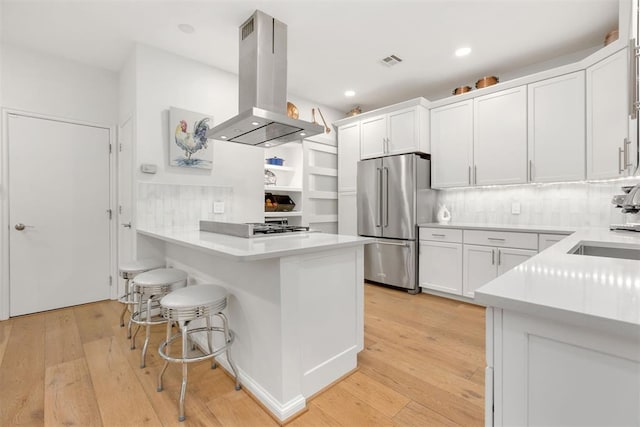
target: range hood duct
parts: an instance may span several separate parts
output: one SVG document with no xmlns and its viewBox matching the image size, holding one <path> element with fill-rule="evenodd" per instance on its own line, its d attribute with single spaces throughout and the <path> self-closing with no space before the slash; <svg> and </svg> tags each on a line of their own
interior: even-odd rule
<svg viewBox="0 0 640 427">
<path fill-rule="evenodd" d="M 206 132 L 208 138 L 258 146 L 270 147 L 293 141 L 300 141 L 304 138 L 324 132 L 324 127 L 318 124 L 290 118 L 286 115 L 287 65 L 287 26 L 283 23 L 258 10 L 239 28 L 239 114 Z"/>
</svg>

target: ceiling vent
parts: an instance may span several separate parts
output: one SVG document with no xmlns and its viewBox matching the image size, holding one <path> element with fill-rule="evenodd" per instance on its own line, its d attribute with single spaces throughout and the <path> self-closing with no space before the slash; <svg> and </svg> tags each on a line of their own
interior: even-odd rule
<svg viewBox="0 0 640 427">
<path fill-rule="evenodd" d="M 393 54 L 389 56 L 382 59 L 382 63 L 390 67 L 399 64 L 403 60 L 397 56 Z"/>
</svg>

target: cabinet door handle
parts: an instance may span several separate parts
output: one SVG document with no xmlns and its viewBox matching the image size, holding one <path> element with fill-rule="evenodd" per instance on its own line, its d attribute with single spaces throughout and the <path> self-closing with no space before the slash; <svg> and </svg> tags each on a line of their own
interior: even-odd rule
<svg viewBox="0 0 640 427">
<path fill-rule="evenodd" d="M 631 119 L 636 119 L 639 105 L 640 106 L 638 98 L 638 63 L 637 65 L 638 57 L 638 49 L 635 38 L 634 39 L 629 40 L 629 56 L 630 54 L 629 62 L 630 66 L 629 73 L 629 114 Z"/>
<path fill-rule="evenodd" d="M 497 238 L 489 237 L 486 239 L 493 241 L 499 241 L 504 242 L 505 240 L 505 238 Z"/>
<path fill-rule="evenodd" d="M 629 138 L 625 138 L 624 141 L 624 169 L 625 169 L 630 166 L 633 166 L 633 164 L 629 162 L 629 146 L 631 142 Z"/>
<path fill-rule="evenodd" d="M 446 235 L 444 234 L 438 234 L 432 233 L 432 236 L 435 237 L 446 237 Z"/>
<path fill-rule="evenodd" d="M 475 185 L 477 185 L 477 165 L 474 165 L 474 180 L 473 180 Z"/>
<path fill-rule="evenodd" d="M 468 182 L 470 186 L 472 184 L 471 177 L 471 167 L 469 164 L 468 169 Z"/>
<path fill-rule="evenodd" d="M 497 261 L 498 265 L 501 265 L 501 250 L 499 249 L 497 249 L 498 256 Z"/>
<path fill-rule="evenodd" d="M 618 147 L 618 168 L 619 174 L 622 174 L 624 171 L 622 164 L 623 151 L 624 151 L 622 147 Z"/>
<path fill-rule="evenodd" d="M 533 161 L 531 160 L 529 160 L 529 181 L 532 182 L 533 182 Z"/>
<path fill-rule="evenodd" d="M 492 256 L 492 265 L 495 265 L 495 250 L 493 249 L 491 250 Z"/>
</svg>

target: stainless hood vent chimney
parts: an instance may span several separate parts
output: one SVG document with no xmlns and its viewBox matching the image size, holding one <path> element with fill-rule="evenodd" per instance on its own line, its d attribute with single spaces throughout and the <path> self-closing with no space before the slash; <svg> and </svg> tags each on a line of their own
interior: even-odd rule
<svg viewBox="0 0 640 427">
<path fill-rule="evenodd" d="M 211 129 L 206 134 L 207 138 L 234 142 L 257 146 L 270 147 L 293 141 L 297 141 L 324 132 L 324 127 L 317 124 L 291 118 L 286 115 L 287 61 L 287 26 L 283 23 L 258 10 L 239 28 L 240 47 L 239 64 L 239 114 Z"/>
</svg>

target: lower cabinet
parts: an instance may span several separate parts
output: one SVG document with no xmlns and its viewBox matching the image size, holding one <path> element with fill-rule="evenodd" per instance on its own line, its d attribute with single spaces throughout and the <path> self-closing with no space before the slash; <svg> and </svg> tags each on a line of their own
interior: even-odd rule
<svg viewBox="0 0 640 427">
<path fill-rule="evenodd" d="M 539 237 L 537 233 L 497 231 L 469 230 L 450 228 L 437 228 L 421 227 L 420 232 L 418 269 L 419 275 L 419 286 L 424 289 L 437 291 L 470 298 L 474 298 L 475 290 L 538 253 Z M 539 235 L 546 242 L 548 236 L 558 239 L 565 236 L 557 235 Z"/>
<path fill-rule="evenodd" d="M 462 295 L 462 280 L 463 252 L 461 243 L 455 243 L 431 241 L 420 241 L 419 246 L 419 270 L 420 274 L 419 281 L 420 286 L 426 288 L 458 295 Z"/>
<path fill-rule="evenodd" d="M 538 253 L 534 250 L 507 248 L 464 244 L 463 249 L 463 291 L 462 295 L 470 298 L 474 298 L 475 290 Z"/>
</svg>

